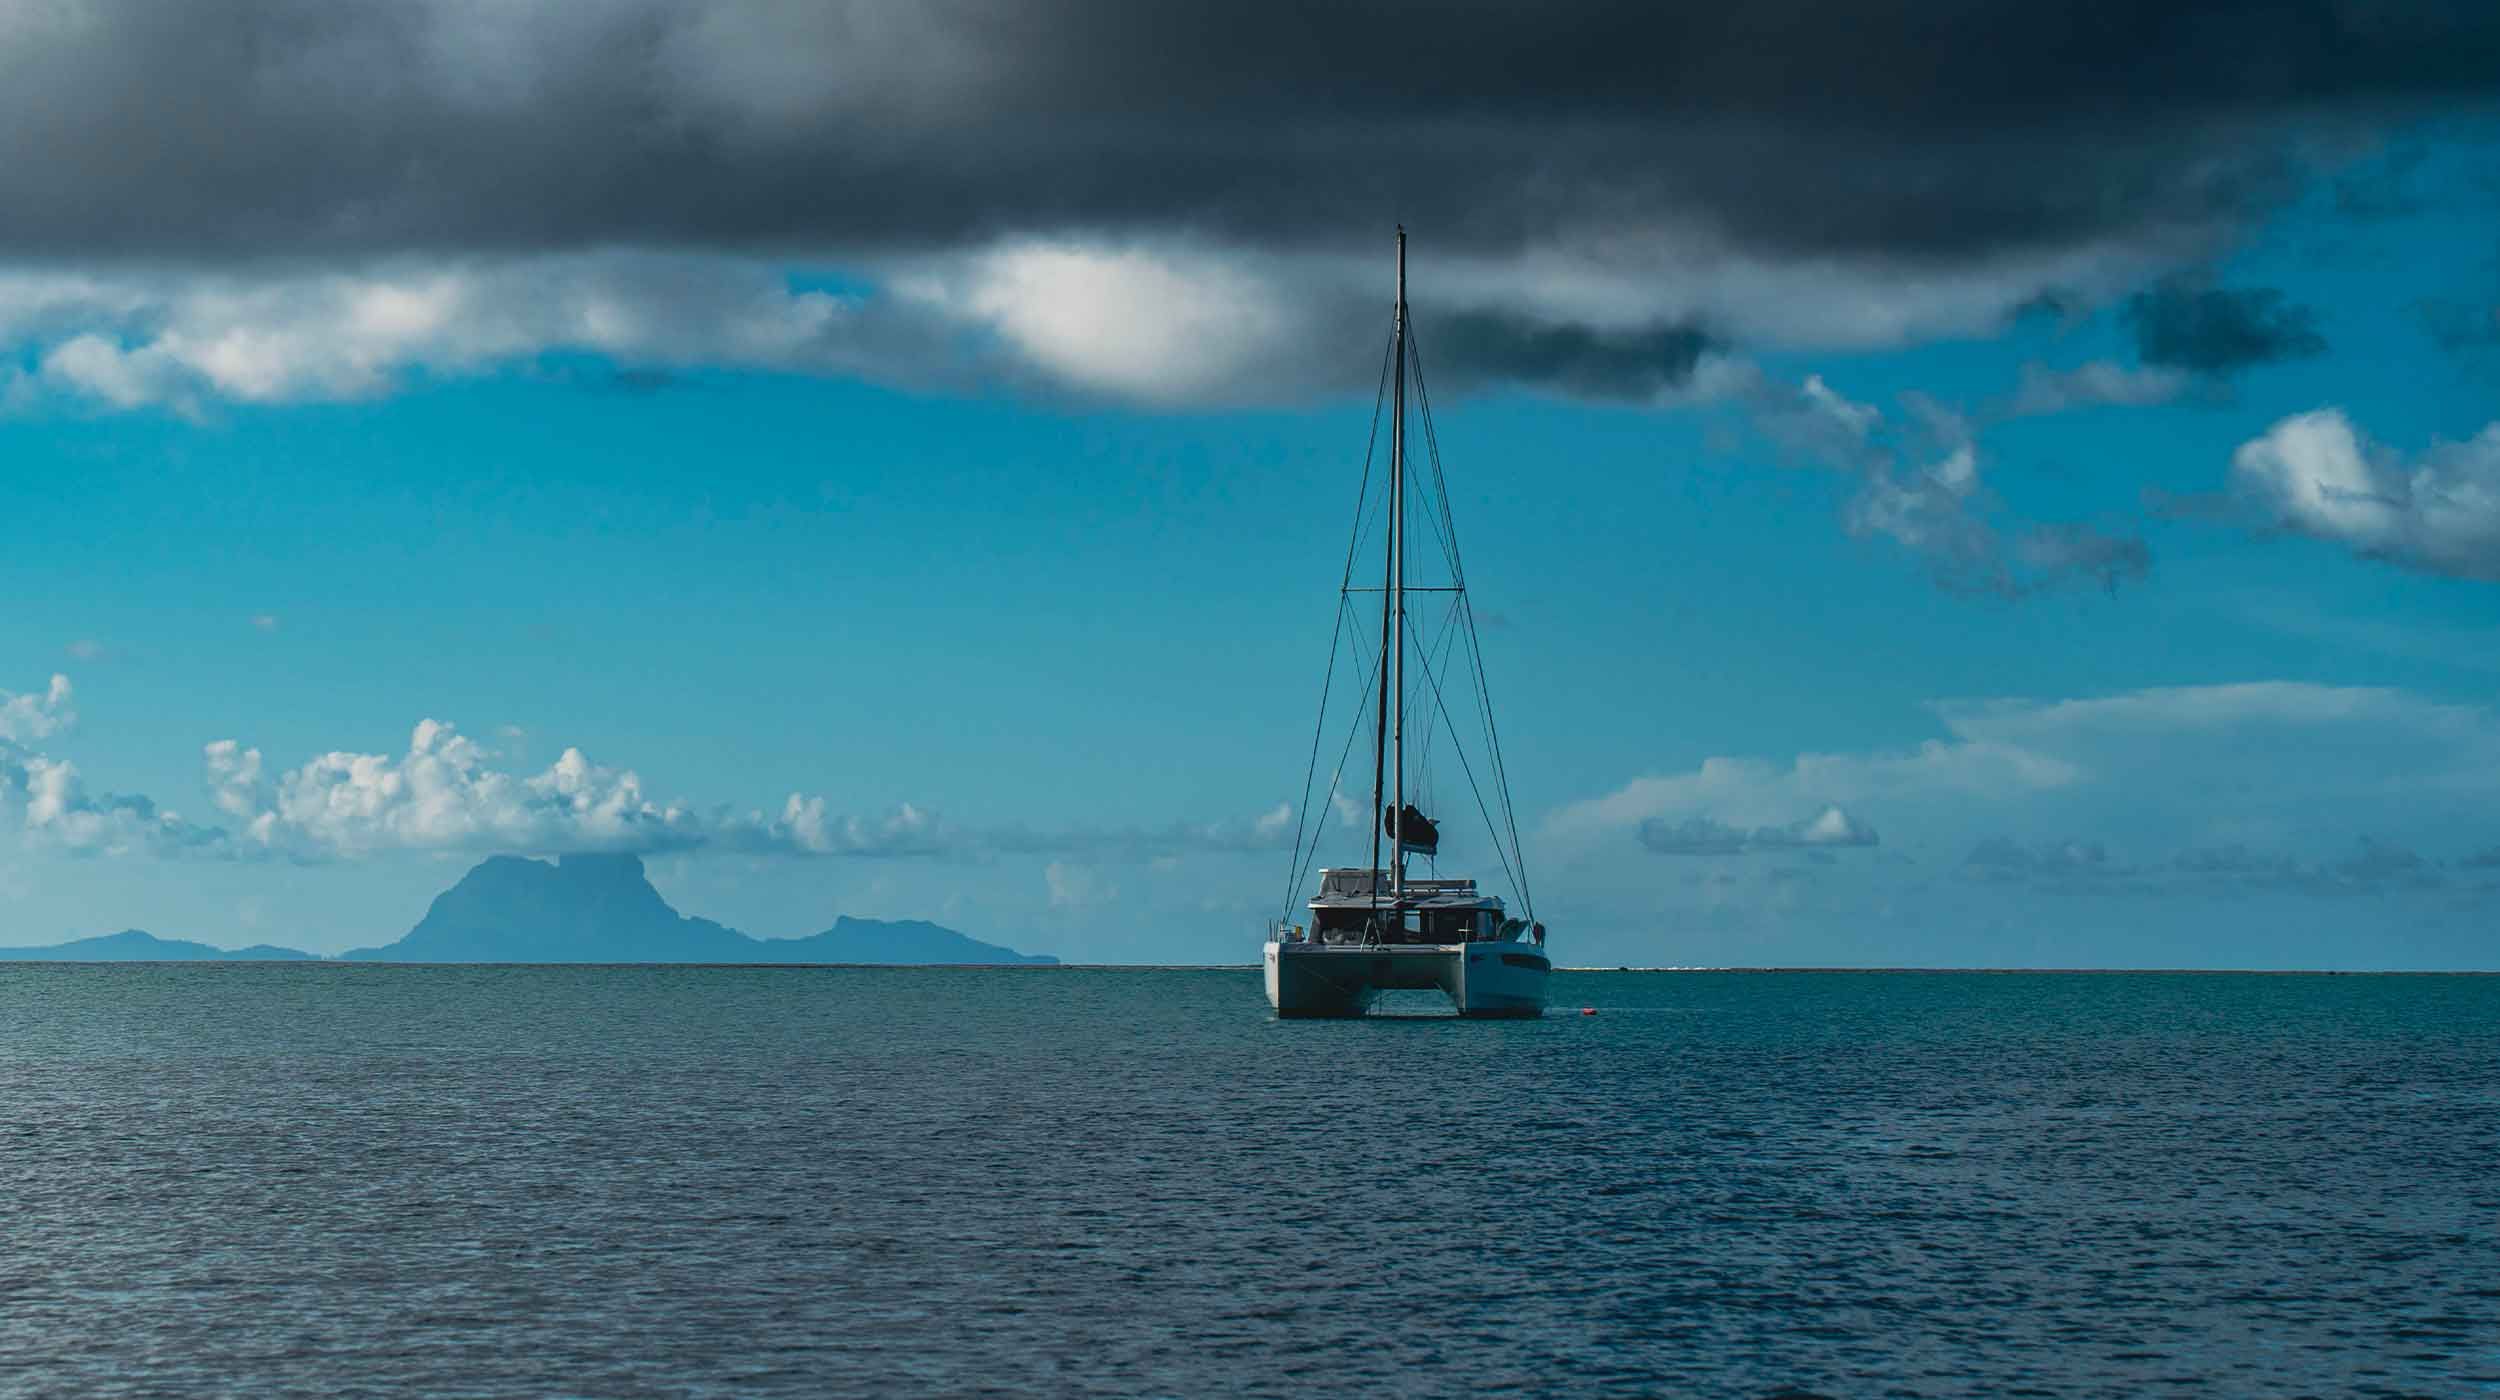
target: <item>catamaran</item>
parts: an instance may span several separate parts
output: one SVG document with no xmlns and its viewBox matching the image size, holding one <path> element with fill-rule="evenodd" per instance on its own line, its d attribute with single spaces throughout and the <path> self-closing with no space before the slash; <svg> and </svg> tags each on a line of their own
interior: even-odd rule
<svg viewBox="0 0 2500 1400">
<path fill-rule="evenodd" d="M 1360 492 L 1296 838 L 1286 914 L 1272 925 L 1264 949 L 1265 989 L 1272 1007 L 1284 1017 L 1343 1017 L 1364 1015 L 1390 990 L 1440 990 L 1462 1016 L 1537 1017 L 1543 1010 L 1550 967 L 1543 926 L 1534 917 L 1478 640 L 1408 308 L 1405 231 L 1399 228 L 1393 321 Z M 1292 913 L 1330 829 L 1326 814 L 1314 819 L 1311 799 L 1339 657 L 1349 655 L 1368 673 L 1321 812 L 1362 811 L 1344 792 L 1344 761 L 1367 718 L 1373 742 L 1367 865 L 1319 868 L 1318 892 Z M 1523 916 L 1471 878 L 1440 876 L 1441 827 L 1416 802 L 1430 803 L 1436 741 L 1456 759 Z M 1408 388 L 1412 372 L 1430 469 L 1421 512 L 1440 557 L 1427 582 L 1412 581 Z M 1355 569 L 1375 507 L 1384 515 L 1380 587 L 1357 586 Z M 1461 708 L 1473 701 L 1481 720 L 1479 759 L 1472 759 L 1444 691 L 1444 679 L 1462 687 Z M 1389 405 L 1390 446 L 1384 490 L 1374 499 L 1372 466 L 1382 399 Z M 1357 599 L 1378 594 L 1378 646 L 1370 644 L 1368 608 Z M 1418 760 L 1410 789 L 1409 747 Z M 1419 721 L 1410 744 L 1410 709 Z M 1429 873 L 1410 873 L 1417 857 Z"/>
</svg>

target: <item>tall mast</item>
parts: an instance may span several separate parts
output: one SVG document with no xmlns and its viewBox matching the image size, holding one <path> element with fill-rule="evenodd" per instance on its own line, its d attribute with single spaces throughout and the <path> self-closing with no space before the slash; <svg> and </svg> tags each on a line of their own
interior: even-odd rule
<svg viewBox="0 0 2500 1400">
<path fill-rule="evenodd" d="M 1392 894 L 1402 896 L 1404 880 L 1404 834 L 1403 673 L 1406 648 L 1405 561 L 1405 456 L 1404 452 L 1407 315 L 1406 280 L 1406 238 L 1402 225 L 1397 229 L 1397 286 L 1393 356 L 1395 361 L 1391 471 L 1390 555 L 1393 580 L 1390 596 L 1394 609 L 1393 689 L 1395 697 L 1392 713 L 1395 785 L 1390 810 L 1394 815 L 1396 837 L 1392 844 Z"/>
<path fill-rule="evenodd" d="M 1387 661 L 1393 642 L 1393 598 L 1396 576 L 1395 546 L 1399 431 L 1402 425 L 1403 363 L 1403 226 L 1398 232 L 1399 256 L 1399 289 L 1393 322 L 1399 366 L 1399 425 L 1393 425 L 1391 545 L 1384 550 L 1381 629 L 1382 683 L 1378 691 L 1374 730 L 1374 774 L 1372 810 L 1376 815 L 1371 827 L 1372 861 L 1371 902 L 1375 911 L 1379 903 L 1383 825 L 1392 809 L 1383 806 L 1388 793 L 1386 766 L 1391 734 L 1390 701 L 1391 685 Z"/>
</svg>

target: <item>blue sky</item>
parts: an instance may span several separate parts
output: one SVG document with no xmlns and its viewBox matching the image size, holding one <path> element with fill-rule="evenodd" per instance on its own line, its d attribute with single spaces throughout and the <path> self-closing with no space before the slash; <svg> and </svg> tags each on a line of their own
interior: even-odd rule
<svg viewBox="0 0 2500 1400">
<path fill-rule="evenodd" d="M 1413 220 L 1415 310 L 1491 671 L 1538 905 L 1566 962 L 2491 967 L 2500 867 L 2500 175 L 2484 93 L 2365 109 L 2287 100 L 2271 118 L 2269 180 L 2221 209 L 2150 204 L 2111 225 L 1918 251 L 1754 240 L 1732 196 L 1678 191 L 1641 219 L 1489 238 L 1427 190 L 1359 226 L 1277 233 L 1187 208 L 1003 209 L 977 234 L 791 225 L 768 245 L 709 227 L 502 229 L 463 191 L 409 230 L 244 254 L 245 212 L 95 252 L 37 220 L 0 227 L 0 675 L 0 943 L 119 930 L 330 951 L 388 940 L 483 854 L 635 848 L 678 907 L 767 936 L 812 933 L 840 914 L 925 918 L 1068 960 L 1243 961 L 1278 907 L 1386 320 L 1389 221 Z M 100 31 L 14 37 L 70 67 L 155 19 L 106 6 Z M 346 209 L 308 136 L 274 129 L 237 136 L 303 159 L 305 207 Z M 535 68 L 481 101 L 511 120 L 582 97 Z M 159 226 L 126 184 L 54 202 Z M 225 79 L 173 44 L 157 62 L 214 92 Z M 1493 862 L 1462 822 L 1444 867 Z M 1339 859 L 1361 838 L 1323 809 Z"/>
</svg>

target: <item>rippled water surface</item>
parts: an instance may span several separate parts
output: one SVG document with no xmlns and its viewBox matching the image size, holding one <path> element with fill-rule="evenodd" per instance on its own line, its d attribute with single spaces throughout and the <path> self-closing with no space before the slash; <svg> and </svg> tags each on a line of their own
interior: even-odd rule
<svg viewBox="0 0 2500 1400">
<path fill-rule="evenodd" d="M 1544 1022 L 1276 1023 L 1251 972 L 0 965 L 0 1393 L 603 1395 L 1455 1393 L 1823 1395 L 2485 1394 L 2500 1387 L 2500 978 L 1922 974 L 1567 974 Z"/>
</svg>

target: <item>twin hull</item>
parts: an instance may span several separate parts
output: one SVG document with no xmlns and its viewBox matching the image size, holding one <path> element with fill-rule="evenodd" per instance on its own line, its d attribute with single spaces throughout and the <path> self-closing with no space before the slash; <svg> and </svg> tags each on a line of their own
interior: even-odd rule
<svg viewBox="0 0 2500 1400">
<path fill-rule="evenodd" d="M 1264 969 L 1267 998 L 1281 1017 L 1343 1017 L 1364 1015 L 1384 990 L 1439 990 L 1446 994 L 1460 1015 L 1485 1017 L 1538 1017 L 1544 1009 L 1550 962 L 1540 947 L 1513 939 L 1441 945 L 1334 945 L 1315 942 L 1271 940 L 1264 947 Z"/>
</svg>

